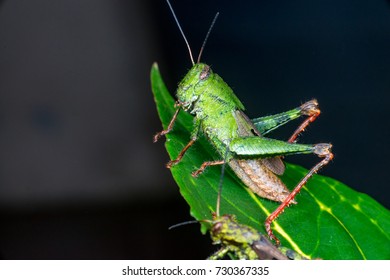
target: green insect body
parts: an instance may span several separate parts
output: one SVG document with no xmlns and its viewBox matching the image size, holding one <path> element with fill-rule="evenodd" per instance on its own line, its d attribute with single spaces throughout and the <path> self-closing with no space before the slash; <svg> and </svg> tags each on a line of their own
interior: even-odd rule
<svg viewBox="0 0 390 280">
<path fill-rule="evenodd" d="M 316 100 L 310 101 L 297 108 L 277 115 L 251 120 L 243 113 L 244 107 L 232 90 L 207 64 L 197 63 L 191 69 L 179 85 L 177 91 L 177 103 L 179 107 L 169 127 L 155 136 L 155 142 L 161 136 L 171 131 L 174 121 L 180 108 L 194 115 L 194 129 L 191 135 L 191 140 L 178 156 L 176 160 L 169 162 L 167 166 L 171 167 L 180 162 L 186 151 L 197 139 L 201 131 L 204 133 L 220 154 L 221 160 L 206 162 L 192 175 L 197 176 L 208 166 L 227 163 L 241 180 L 255 193 L 262 197 L 283 203 L 266 221 L 266 229 L 271 238 L 277 240 L 270 228 L 271 223 L 290 203 L 295 203 L 294 198 L 309 178 L 323 166 L 329 162 L 333 156 L 330 151 L 331 145 L 327 144 L 306 145 L 293 143 L 298 134 L 308 125 L 310 120 L 318 115 L 319 111 Z M 307 154 L 313 153 L 326 158 L 311 169 L 294 190 L 291 194 L 284 184 L 277 176 L 284 173 L 284 165 L 279 156 L 295 154 Z M 291 137 L 292 141 L 286 142 L 269 138 L 263 136 L 277 127 L 302 115 L 307 115 L 309 121 L 304 122 Z"/>
<path fill-rule="evenodd" d="M 238 223 L 234 215 L 223 215 L 219 217 L 214 215 L 213 219 L 211 222 L 212 225 L 210 230 L 210 234 L 214 244 L 218 244 L 222 247 L 207 259 L 213 260 L 222 259 L 227 253 L 231 253 L 239 259 L 257 260 L 255 259 L 268 260 L 304 260 L 305 258 L 294 251 L 285 247 L 280 247 L 278 248 L 271 243 L 266 237 L 251 227 Z"/>
<path fill-rule="evenodd" d="M 302 153 L 312 153 L 316 151 L 322 153 L 329 148 L 328 145 L 322 146 L 296 144 L 262 137 L 258 127 L 265 132 L 272 130 L 272 124 L 276 126 L 281 124 L 274 118 L 267 118 L 265 122 L 260 118 L 256 121 L 257 127 L 242 112 L 245 108 L 230 88 L 218 74 L 214 73 L 208 65 L 200 63 L 194 65 L 179 85 L 177 91 L 178 104 L 195 116 L 194 123 L 194 128 L 191 139 L 196 142 L 200 129 L 209 139 L 221 156 L 222 161 L 206 162 L 194 175 L 199 175 L 208 165 L 221 164 L 226 161 L 241 180 L 260 196 L 282 203 L 290 193 L 283 183 L 275 174 L 282 175 L 285 167 L 277 156 Z M 290 120 L 305 113 L 317 112 L 316 101 L 313 100 L 300 110 L 296 109 L 292 112 L 285 112 L 283 120 Z M 224 158 L 226 147 L 228 147 L 228 156 Z M 173 161 L 170 166 L 179 162 Z M 302 110 L 310 106 L 310 110 Z M 295 114 L 298 110 L 301 114 Z"/>
<path fill-rule="evenodd" d="M 167 129 L 157 133 L 154 137 L 154 143 L 162 136 L 170 132 L 173 128 L 176 118 L 181 108 L 194 116 L 194 128 L 191 134 L 191 140 L 178 155 L 176 159 L 169 162 L 166 167 L 170 168 L 179 163 L 188 149 L 194 144 L 201 133 L 205 135 L 213 145 L 220 155 L 220 159 L 203 163 L 192 175 L 195 177 L 202 173 L 206 167 L 227 163 L 239 178 L 255 193 L 262 197 L 282 203 L 266 220 L 265 224 L 268 235 L 278 243 L 276 236 L 272 233 L 271 224 L 286 207 L 295 202 L 294 198 L 310 177 L 333 158 L 330 144 L 299 144 L 295 143 L 298 136 L 307 126 L 317 118 L 320 113 L 317 101 L 312 100 L 292 110 L 272 116 L 262 117 L 251 120 L 242 112 L 246 109 L 231 89 L 218 74 L 214 73 L 208 64 L 199 63 L 200 56 L 197 63 L 193 62 L 193 66 L 178 85 L 176 106 L 178 107 Z M 280 156 L 312 153 L 325 158 L 312 168 L 291 193 L 277 175 L 283 174 L 285 168 Z M 300 116 L 308 117 L 296 130 L 287 142 L 264 137 L 267 133 Z M 168 2 L 175 18 L 178 23 L 171 6 Z M 191 59 L 193 61 L 191 51 L 189 47 Z M 181 32 L 188 46 L 187 40 Z"/>
</svg>

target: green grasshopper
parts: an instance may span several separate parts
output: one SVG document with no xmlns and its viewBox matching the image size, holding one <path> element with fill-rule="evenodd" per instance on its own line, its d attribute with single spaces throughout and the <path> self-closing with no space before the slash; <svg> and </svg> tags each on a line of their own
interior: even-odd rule
<svg viewBox="0 0 390 280">
<path fill-rule="evenodd" d="M 242 224 L 238 222 L 235 215 L 225 214 L 219 217 L 219 211 L 217 207 L 216 213 L 212 213 L 212 220 L 189 221 L 172 226 L 168 229 L 172 229 L 179 226 L 197 222 L 209 224 L 210 228 L 210 235 L 214 245 L 221 245 L 221 248 L 207 258 L 210 260 L 215 260 L 224 258 L 226 254 L 231 253 L 233 258 L 252 260 L 308 260 L 296 252 L 286 247 L 281 246 L 277 247 L 270 242 L 265 235 L 261 234 L 255 229 L 247 225 Z"/>
<path fill-rule="evenodd" d="M 179 84 L 176 92 L 177 100 L 175 105 L 177 109 L 167 128 L 154 136 L 154 142 L 172 130 L 178 114 L 181 109 L 194 115 L 194 126 L 189 143 L 184 147 L 175 160 L 170 161 L 167 165 L 168 169 L 179 163 L 188 149 L 195 143 L 201 132 L 205 135 L 221 156 L 219 160 L 205 162 L 192 174 L 195 178 L 209 166 L 220 165 L 226 162 L 240 179 L 258 196 L 282 203 L 265 221 L 265 227 L 269 237 L 279 245 L 279 241 L 272 231 L 271 224 L 290 204 L 297 202 L 293 199 L 311 177 L 332 160 L 331 144 L 326 143 L 314 144 L 297 144 L 296 139 L 320 114 L 317 100 L 311 100 L 292 110 L 274 115 L 252 119 L 248 118 L 243 112 L 245 108 L 233 91 L 223 80 L 219 75 L 213 72 L 209 65 L 200 62 L 201 55 L 211 30 L 217 18 L 218 14 L 214 18 L 195 63 L 190 46 L 169 1 L 167 0 L 170 9 L 187 46 L 192 64 L 192 67 Z M 311 154 L 324 158 L 308 171 L 291 193 L 278 176 L 284 173 L 285 167 L 281 158 L 288 155 L 301 154 Z M 291 136 L 287 142 L 263 137 L 273 130 L 301 116 L 307 117 Z M 223 153 L 227 148 L 229 152 L 224 158 Z"/>
<path fill-rule="evenodd" d="M 213 219 L 209 222 L 212 226 L 210 230 L 210 234 L 214 244 L 219 244 L 223 246 L 207 259 L 222 259 L 226 254 L 231 252 L 239 259 L 248 259 L 252 260 L 256 259 L 267 260 L 304 260 L 305 258 L 294 251 L 285 247 L 276 247 L 263 235 L 251 227 L 238 223 L 235 216 L 226 214 L 221 216 L 214 214 Z"/>
</svg>

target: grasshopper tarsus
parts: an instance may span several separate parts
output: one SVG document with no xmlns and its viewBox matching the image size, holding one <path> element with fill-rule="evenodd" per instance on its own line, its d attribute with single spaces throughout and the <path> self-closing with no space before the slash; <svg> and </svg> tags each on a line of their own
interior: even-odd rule
<svg viewBox="0 0 390 280">
<path fill-rule="evenodd" d="M 168 127 L 167 129 L 157 133 L 153 136 L 153 143 L 155 143 L 163 136 L 169 133 L 169 132 L 173 129 Z"/>
<path fill-rule="evenodd" d="M 168 133 L 169 131 L 168 132 L 164 130 L 165 131 L 162 131 L 158 133 L 156 133 L 153 137 L 153 143 L 156 143 L 159 139 L 160 137 Z"/>
<path fill-rule="evenodd" d="M 166 165 L 167 168 L 169 169 L 173 166 L 179 163 L 181 161 L 179 160 L 171 160 L 173 161 L 169 161 Z"/>
<path fill-rule="evenodd" d="M 191 173 L 192 178 L 193 177 L 196 178 L 200 175 L 199 174 L 203 172 L 204 171 L 200 171 L 198 170 Z"/>
<path fill-rule="evenodd" d="M 276 246 L 279 246 L 280 244 L 280 240 L 274 235 L 272 230 L 271 227 L 272 220 L 270 221 L 267 220 L 272 216 L 270 216 L 266 219 L 265 224 L 266 231 L 267 233 L 269 238 L 275 242 Z"/>
</svg>

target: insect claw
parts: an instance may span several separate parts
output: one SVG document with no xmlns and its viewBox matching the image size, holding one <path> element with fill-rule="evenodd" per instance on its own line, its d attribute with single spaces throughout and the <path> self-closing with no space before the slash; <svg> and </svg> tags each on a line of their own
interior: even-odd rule
<svg viewBox="0 0 390 280">
<path fill-rule="evenodd" d="M 156 133 L 153 138 L 153 143 L 156 143 L 163 134 L 163 132 L 158 132 L 160 133 Z"/>
<path fill-rule="evenodd" d="M 198 170 L 196 171 L 195 171 L 191 173 L 192 177 L 197 178 L 195 177 L 199 177 L 197 176 L 203 172 L 202 170 Z"/>
<path fill-rule="evenodd" d="M 176 160 L 178 159 L 170 161 L 166 164 L 167 169 L 168 168 L 169 169 L 173 166 L 179 163 L 180 160 Z"/>
<path fill-rule="evenodd" d="M 268 229 L 268 227 L 266 228 L 268 236 L 269 236 L 270 240 L 274 240 L 277 247 L 278 246 L 280 245 L 280 240 L 273 234 L 271 229 L 270 226 L 270 224 Z"/>
</svg>

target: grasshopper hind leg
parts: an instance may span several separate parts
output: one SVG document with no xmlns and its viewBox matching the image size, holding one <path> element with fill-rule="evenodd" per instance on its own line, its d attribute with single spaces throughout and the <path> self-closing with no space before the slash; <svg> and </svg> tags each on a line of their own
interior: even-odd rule
<svg viewBox="0 0 390 280">
<path fill-rule="evenodd" d="M 301 114 L 304 115 L 308 116 L 302 123 L 294 132 L 292 136 L 289 138 L 288 142 L 290 143 L 294 143 L 299 135 L 300 134 L 305 130 L 310 123 L 314 122 L 321 112 L 319 108 L 318 107 L 318 103 L 316 99 L 307 102 L 302 105 L 301 104 L 300 110 L 301 108 Z"/>
<path fill-rule="evenodd" d="M 285 208 L 289 206 L 296 196 L 311 177 L 316 173 L 324 166 L 328 164 L 333 158 L 334 156 L 331 150 L 332 145 L 323 143 L 322 144 L 318 144 L 314 146 L 313 153 L 318 155 L 318 156 L 323 158 L 323 160 L 316 164 L 305 176 L 288 196 L 271 215 L 267 218 L 265 222 L 265 226 L 267 233 L 271 239 L 275 240 L 276 244 L 280 244 L 280 242 L 273 233 L 271 227 L 271 223 L 283 212 Z"/>
</svg>

